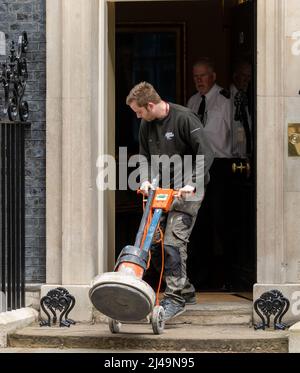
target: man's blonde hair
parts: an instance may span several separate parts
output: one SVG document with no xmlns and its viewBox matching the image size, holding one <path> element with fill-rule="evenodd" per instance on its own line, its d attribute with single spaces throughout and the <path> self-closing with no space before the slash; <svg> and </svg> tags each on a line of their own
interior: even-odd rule
<svg viewBox="0 0 300 373">
<path fill-rule="evenodd" d="M 129 105 L 134 101 L 136 101 L 137 105 L 140 107 L 145 107 L 145 109 L 150 102 L 157 104 L 161 102 L 161 98 L 154 88 L 150 83 L 143 81 L 145 82 L 141 82 L 133 87 L 128 95 L 126 100 L 126 104 Z"/>
</svg>

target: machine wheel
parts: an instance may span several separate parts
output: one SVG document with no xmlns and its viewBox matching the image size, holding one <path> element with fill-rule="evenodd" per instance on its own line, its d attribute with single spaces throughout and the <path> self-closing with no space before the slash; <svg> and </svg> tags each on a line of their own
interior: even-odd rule
<svg viewBox="0 0 300 373">
<path fill-rule="evenodd" d="M 153 310 L 151 319 L 152 327 L 154 334 L 162 334 L 164 329 L 165 323 L 164 318 L 165 314 L 164 310 L 162 306 L 155 306 Z"/>
<path fill-rule="evenodd" d="M 111 332 L 111 333 L 115 334 L 120 332 L 121 327 L 121 323 L 119 321 L 109 318 L 108 325 L 109 323 L 109 328 Z"/>
</svg>

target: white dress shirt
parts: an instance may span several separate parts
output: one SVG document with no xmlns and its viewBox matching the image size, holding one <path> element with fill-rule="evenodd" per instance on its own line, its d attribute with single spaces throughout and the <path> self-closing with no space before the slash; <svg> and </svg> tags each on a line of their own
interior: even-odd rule
<svg viewBox="0 0 300 373">
<path fill-rule="evenodd" d="M 214 152 L 214 156 L 217 158 L 231 158 L 232 156 L 231 150 L 232 146 L 231 125 L 231 100 L 227 98 L 221 93 L 223 89 L 219 86 L 216 83 L 205 96 L 206 98 L 206 107 L 204 124 L 204 130 Z M 187 106 L 197 114 L 202 99 L 201 94 L 198 92 L 189 99 Z"/>
<path fill-rule="evenodd" d="M 246 138 L 245 131 L 243 125 L 241 121 L 235 121 L 235 105 L 234 103 L 235 99 L 235 95 L 239 92 L 235 85 L 232 84 L 230 88 L 231 98 L 232 121 L 232 153 L 233 157 L 244 158 L 248 157 L 246 150 Z M 252 123 L 248 108 L 247 106 L 246 109 L 250 131 L 252 131 Z"/>
</svg>

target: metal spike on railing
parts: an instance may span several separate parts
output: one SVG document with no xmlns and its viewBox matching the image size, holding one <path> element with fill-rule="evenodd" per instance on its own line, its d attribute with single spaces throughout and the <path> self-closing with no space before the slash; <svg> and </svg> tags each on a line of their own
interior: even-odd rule
<svg viewBox="0 0 300 373">
<path fill-rule="evenodd" d="M 23 100 L 26 86 L 26 81 L 28 77 L 26 54 L 28 47 L 28 41 L 27 34 L 25 31 L 18 37 L 17 50 L 14 41 L 11 42 L 10 53 L 6 61 L 0 68 L 0 84 L 1 82 L 4 90 L 5 103 L 3 110 L 2 110 L 5 116 L 7 115 L 10 121 L 15 121 L 26 122 L 28 118 L 29 110 L 28 102 Z"/>
</svg>

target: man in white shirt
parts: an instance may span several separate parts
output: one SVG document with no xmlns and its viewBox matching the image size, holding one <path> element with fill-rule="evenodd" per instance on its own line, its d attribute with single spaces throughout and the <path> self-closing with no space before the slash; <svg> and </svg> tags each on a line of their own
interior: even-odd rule
<svg viewBox="0 0 300 373">
<path fill-rule="evenodd" d="M 203 58 L 195 63 L 193 67 L 193 77 L 196 88 L 198 92 L 191 97 L 186 105 L 193 111 L 199 114 L 201 120 L 204 127 L 204 131 L 214 151 L 216 158 L 231 158 L 231 111 L 230 96 L 228 92 L 216 84 L 216 74 L 213 63 L 208 58 Z M 201 102 L 202 106 L 203 114 L 201 112 Z"/>
<path fill-rule="evenodd" d="M 192 96 L 188 101 L 187 106 L 199 115 L 201 121 L 207 138 L 214 152 L 215 158 L 210 170 L 210 181 L 207 188 L 203 204 L 199 211 L 201 231 L 206 233 L 201 236 L 201 242 L 203 247 L 202 256 L 204 262 L 211 264 L 214 271 L 208 271 L 206 282 L 208 282 L 210 287 L 221 288 L 224 283 L 224 279 L 221 273 L 225 273 L 224 262 L 230 239 L 228 216 L 230 187 L 229 181 L 232 173 L 232 147 L 231 118 L 232 120 L 230 93 L 226 90 L 219 86 L 216 82 L 217 77 L 214 65 L 209 58 L 202 58 L 195 63 L 193 67 L 193 77 L 197 93 Z M 220 280 L 215 280 L 220 275 Z M 204 272 L 208 268 L 203 268 Z M 199 278 L 203 277 L 203 273 Z"/>
<path fill-rule="evenodd" d="M 232 82 L 230 89 L 231 96 L 232 124 L 232 153 L 233 157 L 245 159 L 251 157 L 253 141 L 252 140 L 252 124 L 251 117 L 249 113 L 249 108 L 247 94 L 248 87 L 252 77 L 252 67 L 250 63 L 245 61 L 241 61 L 235 65 Z"/>
</svg>

